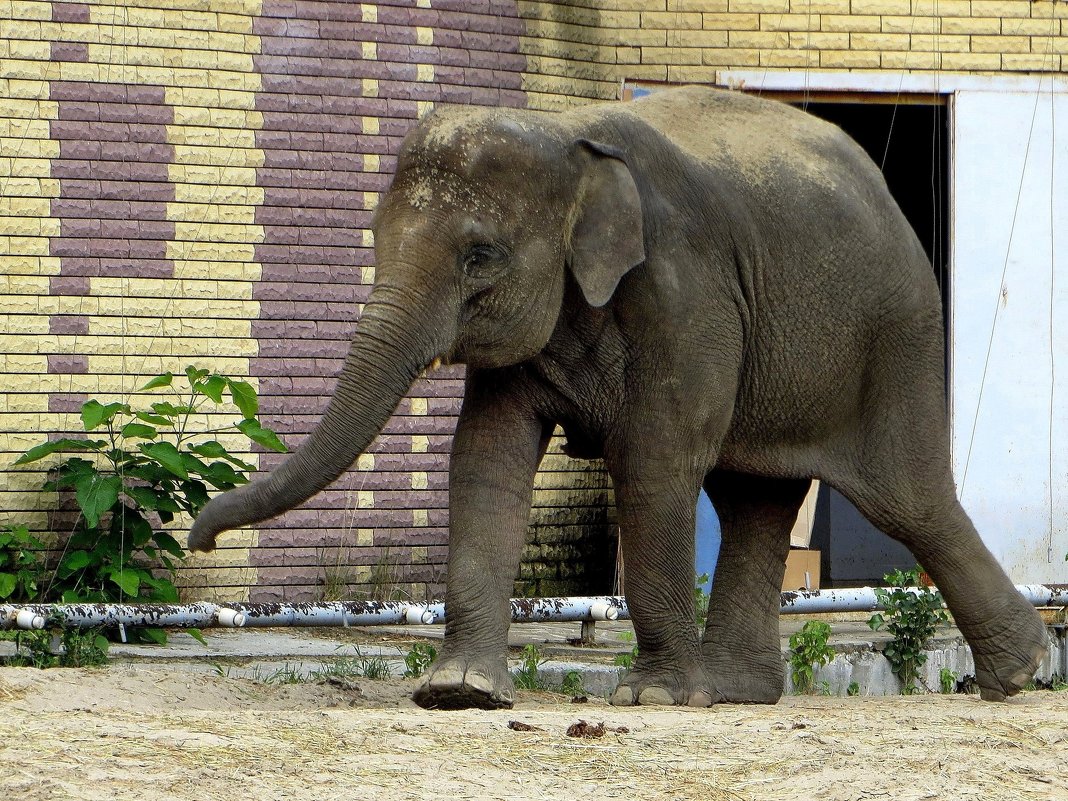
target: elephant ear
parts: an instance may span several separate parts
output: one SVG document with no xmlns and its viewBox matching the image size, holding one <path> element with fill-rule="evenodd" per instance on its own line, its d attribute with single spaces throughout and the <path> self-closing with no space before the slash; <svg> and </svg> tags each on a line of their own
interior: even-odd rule
<svg viewBox="0 0 1068 801">
<path fill-rule="evenodd" d="M 628 271 L 645 260 L 641 202 L 637 186 L 621 152 L 614 147 L 586 140 L 578 140 L 576 147 L 582 165 L 576 201 L 571 217 L 573 221 L 570 232 L 570 267 L 588 302 L 595 307 L 604 306 L 611 298 L 619 282 Z"/>
</svg>

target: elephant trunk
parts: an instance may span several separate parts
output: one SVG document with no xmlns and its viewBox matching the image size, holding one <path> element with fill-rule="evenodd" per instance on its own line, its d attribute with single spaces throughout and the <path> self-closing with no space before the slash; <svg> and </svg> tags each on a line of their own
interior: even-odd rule
<svg viewBox="0 0 1068 801">
<path fill-rule="evenodd" d="M 218 533 L 270 519 L 306 501 L 342 475 L 380 432 L 415 379 L 444 348 L 428 330 L 403 310 L 408 304 L 394 302 L 388 290 L 376 289 L 366 306 L 357 327 L 357 331 L 324 416 L 305 442 L 267 477 L 219 495 L 204 507 L 190 531 L 188 543 L 190 550 L 213 550 Z"/>
</svg>

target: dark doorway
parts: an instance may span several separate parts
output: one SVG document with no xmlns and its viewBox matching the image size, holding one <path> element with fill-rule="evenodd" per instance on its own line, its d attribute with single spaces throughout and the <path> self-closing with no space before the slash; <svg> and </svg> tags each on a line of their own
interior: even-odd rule
<svg viewBox="0 0 1068 801">
<path fill-rule="evenodd" d="M 939 97 L 909 98 L 909 102 L 858 102 L 854 95 L 846 102 L 836 102 L 833 96 L 795 103 L 813 114 L 838 125 L 861 145 L 883 171 L 889 189 L 919 237 L 931 261 L 942 296 L 944 319 L 948 319 L 948 183 L 949 145 L 947 106 Z M 821 549 L 822 585 L 829 587 L 854 586 L 882 583 L 882 575 L 894 569 L 909 569 L 917 563 L 914 556 L 901 545 L 873 527 L 841 494 L 822 485 L 816 507 L 811 547 Z"/>
</svg>

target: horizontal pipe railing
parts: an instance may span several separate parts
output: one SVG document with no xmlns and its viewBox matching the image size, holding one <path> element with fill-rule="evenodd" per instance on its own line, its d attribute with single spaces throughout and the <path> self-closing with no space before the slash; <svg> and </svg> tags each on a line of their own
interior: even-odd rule
<svg viewBox="0 0 1068 801">
<path fill-rule="evenodd" d="M 117 627 L 206 628 L 214 627 L 363 626 L 443 623 L 445 618 L 444 604 L 439 602 L 421 604 L 409 602 L 348 601 L 313 603 L 225 603 L 198 602 L 187 604 L 0 604 L 0 628 L 41 629 L 52 619 L 74 628 Z M 630 619 L 629 610 L 622 596 L 598 596 L 578 598 L 516 598 L 511 601 L 512 621 L 516 623 L 545 622 L 568 622 Z M 814 614 L 832 612 L 875 611 L 881 608 L 874 588 L 863 588 L 783 592 L 780 601 L 782 614 Z M 1068 607 L 1068 585 L 1021 585 L 1016 589 L 1036 607 Z"/>
</svg>

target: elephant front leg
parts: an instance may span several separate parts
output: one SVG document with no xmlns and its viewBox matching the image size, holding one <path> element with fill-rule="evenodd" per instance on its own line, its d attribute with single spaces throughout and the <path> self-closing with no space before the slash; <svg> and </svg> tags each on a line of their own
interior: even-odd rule
<svg viewBox="0 0 1068 801">
<path fill-rule="evenodd" d="M 643 465 L 635 475 L 613 469 L 625 568 L 625 593 L 636 635 L 638 652 L 633 668 L 623 678 L 610 699 L 615 706 L 636 704 L 709 706 L 714 700 L 709 682 L 701 666 L 693 599 L 695 507 L 699 478 L 679 476 L 678 466 L 634 459 Z"/>
<path fill-rule="evenodd" d="M 780 593 L 789 547 L 789 535 L 812 481 L 806 480 L 772 479 L 715 470 L 705 485 L 719 517 L 722 536 L 702 646 L 703 665 L 719 700 L 734 703 L 775 703 L 782 696 L 784 681 L 784 670 L 779 631 Z"/>
<path fill-rule="evenodd" d="M 489 391 L 477 374 L 469 377 L 462 411 L 458 422 L 450 464 L 450 533 L 446 601 L 446 628 L 442 652 L 413 697 L 416 703 L 427 708 L 477 708 L 490 709 L 512 707 L 515 690 L 507 666 L 507 637 L 511 620 L 510 597 L 519 566 L 530 510 L 534 477 L 552 430 L 520 403 Z"/>
</svg>

